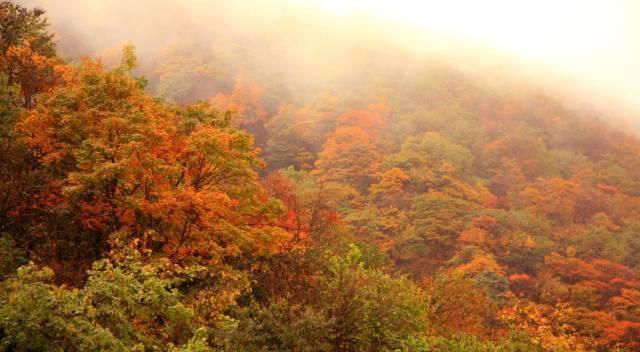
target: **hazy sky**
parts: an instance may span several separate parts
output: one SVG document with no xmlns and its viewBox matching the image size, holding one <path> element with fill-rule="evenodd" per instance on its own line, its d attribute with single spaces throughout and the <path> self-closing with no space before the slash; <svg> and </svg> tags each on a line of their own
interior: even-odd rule
<svg viewBox="0 0 640 352">
<path fill-rule="evenodd" d="M 400 34 L 400 39 L 419 47 L 421 38 L 429 32 L 489 47 L 531 63 L 547 67 L 590 84 L 594 95 L 615 97 L 640 110 L 640 0 L 542 0 L 528 1 L 506 0 L 449 0 L 445 1 L 421 0 L 193 0 L 22 0 L 25 5 L 35 5 L 45 8 L 55 26 L 70 28 L 84 33 L 85 39 L 99 41 L 112 36 L 114 40 L 131 39 L 137 45 L 155 41 L 153 32 L 181 31 L 173 22 L 186 23 L 190 21 L 204 27 L 215 24 L 221 17 L 242 16 L 265 24 L 272 20 L 279 20 L 284 13 L 290 17 L 318 16 L 333 17 L 342 23 L 353 20 L 358 31 L 367 31 L 366 26 Z M 474 52 L 469 50 L 468 55 L 473 56 Z"/>
<path fill-rule="evenodd" d="M 444 1 L 422 0 L 312 0 L 307 2 L 341 16 L 351 16 L 358 13 L 365 13 L 387 19 L 398 24 L 410 24 L 427 30 L 481 43 L 537 63 L 545 64 L 568 74 L 577 76 L 593 83 L 602 91 L 613 91 L 640 108 L 640 0 L 541 0 L 529 1 L 507 0 L 452 0 Z"/>
</svg>

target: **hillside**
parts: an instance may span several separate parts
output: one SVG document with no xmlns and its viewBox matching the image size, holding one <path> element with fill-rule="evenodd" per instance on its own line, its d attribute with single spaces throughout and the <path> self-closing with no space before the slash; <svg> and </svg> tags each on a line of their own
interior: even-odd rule
<svg viewBox="0 0 640 352">
<path fill-rule="evenodd" d="M 515 76 L 491 78 L 477 66 L 460 68 L 441 57 L 414 56 L 383 38 L 375 46 L 369 42 L 349 52 L 320 53 L 332 43 L 305 54 L 341 64 L 323 66 L 321 61 L 303 61 L 283 43 L 263 44 L 268 35 L 244 38 L 234 46 L 219 38 L 211 48 L 200 41 L 168 41 L 158 55 L 141 63 L 132 44 L 86 52 L 95 57 L 62 57 L 44 11 L 2 1 L 0 7 L 0 351 L 640 351 L 640 139 L 614 117 L 592 112 L 587 106 Z M 256 54 L 247 53 L 254 40 L 268 49 Z"/>
</svg>

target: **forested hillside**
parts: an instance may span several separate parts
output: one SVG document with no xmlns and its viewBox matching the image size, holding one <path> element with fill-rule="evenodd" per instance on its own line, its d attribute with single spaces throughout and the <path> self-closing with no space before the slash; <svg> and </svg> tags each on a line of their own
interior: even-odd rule
<svg viewBox="0 0 640 352">
<path fill-rule="evenodd" d="M 300 81 L 222 45 L 211 49 L 189 43 L 168 43 L 162 55 L 149 62 L 138 62 L 134 46 L 126 45 L 94 57 L 66 58 L 59 52 L 44 10 L 3 1 L 0 5 L 0 351 L 583 351 L 640 351 L 640 139 L 616 123 L 525 85 L 498 84 L 438 60 L 400 60 L 391 53 L 362 52 L 359 72 Z"/>
</svg>

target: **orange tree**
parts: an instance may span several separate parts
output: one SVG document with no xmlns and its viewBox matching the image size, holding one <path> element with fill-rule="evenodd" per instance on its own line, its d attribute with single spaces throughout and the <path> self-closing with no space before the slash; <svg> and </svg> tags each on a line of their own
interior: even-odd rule
<svg viewBox="0 0 640 352">
<path fill-rule="evenodd" d="M 271 225 L 281 210 L 278 202 L 265 197 L 256 179 L 255 168 L 262 166 L 250 135 L 230 126 L 230 116 L 216 112 L 204 103 L 185 108 L 163 104 L 144 93 L 144 80 L 133 78 L 130 73 L 136 62 L 132 48 L 125 48 L 122 66 L 107 72 L 98 62 L 86 60 L 75 69 L 67 69 L 64 84 L 41 96 L 35 107 L 19 120 L 18 129 L 28 147 L 49 179 L 39 192 L 36 202 L 17 209 L 15 213 L 28 212 L 33 223 L 31 235 L 22 239 L 24 247 L 41 250 L 39 254 L 52 266 L 84 258 L 87 263 L 99 257 L 108 247 L 110 235 L 117 232 L 137 241 L 140 248 L 163 253 L 176 262 L 193 258 L 212 265 L 234 261 L 246 254 L 263 254 L 276 249 L 279 240 L 287 235 L 282 229 Z M 38 248 L 38 236 L 47 236 L 47 246 Z"/>
</svg>

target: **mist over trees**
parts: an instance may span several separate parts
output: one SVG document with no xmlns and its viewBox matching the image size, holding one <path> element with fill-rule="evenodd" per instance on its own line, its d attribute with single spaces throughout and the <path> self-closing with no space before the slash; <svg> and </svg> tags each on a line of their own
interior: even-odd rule
<svg viewBox="0 0 640 352">
<path fill-rule="evenodd" d="M 253 32 L 232 25 L 237 8 L 222 6 L 215 32 L 236 31 L 237 43 L 203 34 L 169 38 L 163 35 L 181 26 L 179 17 L 148 44 L 87 42 L 85 34 L 50 26 L 45 10 L 2 0 L 0 16 L 0 351 L 638 351 L 640 342 L 640 140 L 615 119 L 603 118 L 567 95 L 544 91 L 523 76 L 480 69 L 451 65 L 447 56 L 430 56 L 443 42 L 421 54 L 411 53 L 391 37 L 380 37 L 376 44 L 355 35 L 341 40 L 310 42 L 328 20 L 320 19 L 303 32 Z"/>
</svg>

